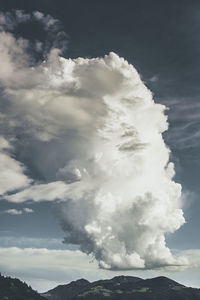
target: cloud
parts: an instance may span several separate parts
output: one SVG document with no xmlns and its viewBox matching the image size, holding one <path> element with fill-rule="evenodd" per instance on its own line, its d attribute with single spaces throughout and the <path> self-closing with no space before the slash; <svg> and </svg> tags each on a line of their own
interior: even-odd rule
<svg viewBox="0 0 200 300">
<path fill-rule="evenodd" d="M 28 208 L 24 208 L 23 211 L 27 213 L 33 213 L 34 212 L 33 209 Z"/>
<path fill-rule="evenodd" d="M 9 154 L 9 150 L 12 150 L 12 146 L 10 144 L 5 138 L 1 137 L 0 138 L 0 163 L 1 167 L 0 186 L 0 194 L 3 194 L 9 191 L 10 191 L 25 187 L 29 185 L 31 181 L 24 173 L 25 171 L 25 166 L 21 163 L 12 158 L 10 152 Z"/>
<path fill-rule="evenodd" d="M 29 284 L 35 289 L 44 292 L 60 284 L 66 284 L 74 280 L 85 278 L 91 281 L 98 280 L 104 278 L 111 278 L 118 275 L 127 275 L 149 278 L 157 276 L 169 276 L 185 285 L 190 284 L 191 278 L 196 282 L 196 286 L 199 286 L 199 268 L 195 268 L 191 263 L 191 270 L 185 270 L 181 273 L 176 271 L 163 270 L 147 271 L 143 272 L 139 271 L 118 271 L 114 273 L 108 270 L 99 269 L 95 261 L 90 257 L 78 250 L 74 251 L 70 250 L 51 250 L 44 248 L 26 248 L 22 249 L 15 247 L 8 247 L 6 248 L 0 248 L 0 253 L 1 257 L 0 268 L 3 275 L 7 275 L 19 278 Z M 200 254 L 198 249 L 197 251 L 192 251 L 192 256 L 195 255 L 195 259 L 199 261 Z M 187 255 L 184 250 L 184 255 Z"/>
<path fill-rule="evenodd" d="M 13 209 L 10 209 L 6 210 L 0 213 L 4 213 L 14 215 L 21 215 L 22 214 L 22 210 Z"/>
<path fill-rule="evenodd" d="M 0 30 L 14 30 L 14 29 L 18 24 L 26 22 L 30 20 L 31 19 L 31 15 L 30 14 L 26 14 L 21 10 L 16 10 L 15 13 L 5 12 L 0 12 Z"/>
<path fill-rule="evenodd" d="M 57 48 L 60 53 L 64 52 L 67 48 L 68 42 L 68 37 L 62 27 L 61 22 L 57 19 L 48 14 L 45 14 L 39 11 L 35 11 L 32 13 L 27 13 L 22 10 L 14 10 L 11 12 L 0 12 L 0 32 L 15 32 L 18 27 L 26 25 L 27 23 L 32 24 L 39 24 L 41 27 L 41 31 L 44 31 L 46 39 L 41 40 L 41 36 L 38 40 L 33 41 L 31 37 L 27 46 L 32 54 L 35 52 L 41 54 L 44 58 L 49 53 L 50 49 Z M 23 41 L 22 37 L 18 40 Z M 36 59 L 32 56 L 32 60 Z"/>
<path fill-rule="evenodd" d="M 200 266 L 200 249 L 188 249 L 184 250 L 177 250 L 174 252 L 179 252 L 179 254 L 184 256 L 187 257 L 189 262 L 190 262 L 190 268 L 194 267 L 199 268 Z"/>
<path fill-rule="evenodd" d="M 31 15 L 30 14 L 26 13 L 22 10 L 16 10 L 15 13 L 17 23 L 24 23 L 28 22 L 31 18 Z"/>
<path fill-rule="evenodd" d="M 82 58 L 68 59 L 61 57 L 59 49 L 53 47 L 48 54 L 46 60 L 33 66 L 31 58 L 26 51 L 28 42 L 23 39 L 17 39 L 10 33 L 2 32 L 0 38 L 1 43 L 0 54 L 4 62 L 4 72 L 0 73 L 2 119 L 1 117 L 2 134 L 13 147 L 13 159 L 9 153 L 5 158 L 19 167 L 13 176 L 22 178 L 19 183 L 10 186 L 6 180 L 3 198 L 11 202 L 38 201 L 57 201 L 57 215 L 66 234 L 65 242 L 78 245 L 82 251 L 95 257 L 101 268 L 116 270 L 121 269 L 148 269 L 184 265 L 188 263 L 186 258 L 173 256 L 165 241 L 165 234 L 174 232 L 184 224 L 181 199 L 181 186 L 173 181 L 175 167 L 169 161 L 170 151 L 164 142 L 162 134 L 168 127 L 165 106 L 155 103 L 150 92 L 144 84 L 133 66 L 113 52 L 101 58 L 86 59 Z M 40 20 L 44 15 L 36 13 Z"/>
<path fill-rule="evenodd" d="M 46 248 L 50 250 L 64 250 L 68 249 L 73 250 L 77 250 L 77 246 L 76 249 L 73 245 L 69 246 L 69 247 L 62 243 L 62 239 L 60 238 L 35 238 L 24 236 L 20 237 L 18 236 L 6 235 L 8 236 L 3 235 L 1 236 L 0 237 L 0 243 L 2 248 L 17 247 L 22 249 L 27 248 Z"/>
<path fill-rule="evenodd" d="M 2 214 L 7 214 L 16 215 L 20 215 L 24 213 L 33 213 L 33 210 L 29 208 L 25 208 L 22 210 L 15 209 L 11 209 L 5 210 L 0 212 Z"/>
<path fill-rule="evenodd" d="M 150 82 L 155 83 L 159 81 L 159 77 L 157 75 L 153 75 L 149 80 Z"/>
<path fill-rule="evenodd" d="M 54 32 L 60 25 L 60 21 L 54 18 L 50 15 L 46 15 L 43 13 L 39 11 L 35 11 L 32 13 L 26 13 L 25 11 L 21 10 L 16 10 L 12 12 L 0 12 L 0 29 L 4 31 L 4 30 L 8 30 L 9 31 L 15 29 L 18 25 L 22 23 L 26 23 L 30 21 L 36 21 L 41 22 L 44 26 L 46 31 L 53 27 Z"/>
<path fill-rule="evenodd" d="M 95 270 L 95 264 L 89 264 L 89 257 L 80 251 L 62 250 L 49 250 L 45 248 L 28 248 L 22 249 L 15 247 L 9 248 L 0 248 L 1 261 L 0 265 L 1 271 L 4 275 L 15 276 L 31 284 L 33 288 L 39 289 L 41 291 L 46 291 L 47 289 L 55 287 L 58 283 L 65 283 L 69 282 L 74 279 L 79 278 L 84 275 L 87 276 L 90 272 Z"/>
<path fill-rule="evenodd" d="M 36 202 L 45 201 L 53 201 L 57 199 L 63 199 L 65 195 L 68 188 L 68 187 L 64 182 L 60 181 L 61 182 L 54 182 L 46 184 L 34 185 L 31 186 L 27 188 L 22 191 L 10 195 L 4 196 L 4 200 L 5 199 L 11 202 L 20 203 L 24 202 L 28 200 L 32 200 Z"/>
<path fill-rule="evenodd" d="M 193 162 L 198 163 L 199 159 L 199 150 L 198 152 L 199 144 L 199 137 L 200 135 L 199 128 L 200 106 L 197 99 L 194 97 L 190 97 L 190 99 L 185 98 L 173 99 L 174 98 L 168 99 L 162 99 L 163 103 L 165 103 L 169 108 L 169 118 L 171 125 L 170 130 L 166 133 L 165 137 L 166 141 L 169 145 L 172 145 L 173 149 L 180 151 L 184 156 L 186 163 L 188 160 L 188 156 L 191 164 Z M 190 151 L 187 149 L 191 149 Z"/>
<path fill-rule="evenodd" d="M 47 30 L 53 26 L 54 26 L 55 29 L 56 25 L 60 24 L 60 22 L 56 19 L 49 15 L 46 15 L 46 16 L 42 13 L 38 11 L 34 11 L 33 14 L 33 18 L 38 21 L 43 23 L 43 26 L 44 24 L 46 30 Z"/>
</svg>

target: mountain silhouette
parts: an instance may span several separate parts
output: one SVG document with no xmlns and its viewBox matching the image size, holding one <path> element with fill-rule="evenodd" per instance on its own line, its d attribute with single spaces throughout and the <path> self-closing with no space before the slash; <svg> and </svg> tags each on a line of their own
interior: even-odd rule
<svg viewBox="0 0 200 300">
<path fill-rule="evenodd" d="M 200 289 L 190 288 L 176 282 L 166 277 L 158 277 L 150 279 L 143 279 L 131 276 L 118 276 L 108 280 L 99 280 L 94 282 L 90 282 L 85 279 L 80 279 L 65 285 L 60 285 L 44 293 L 38 293 L 25 283 L 15 278 L 5 277 L 0 274 L 0 300 L 101 300 L 105 299 L 116 300 L 200 300 Z"/>
<path fill-rule="evenodd" d="M 137 277 L 127 276 L 118 276 L 108 280 L 101 280 L 90 283 L 90 282 L 84 279 L 77 280 L 65 285 L 61 285 L 45 293 L 40 294 L 44 297 L 49 300 L 100 300 L 104 299 L 117 300 L 200 300 L 200 289 L 190 288 L 180 284 L 166 277 L 158 277 L 150 279 L 145 280 Z"/>
<path fill-rule="evenodd" d="M 45 298 L 43 297 L 35 291 L 29 286 L 25 283 L 15 278 L 5 277 L 0 274 L 0 300 L 45 300 Z"/>
</svg>

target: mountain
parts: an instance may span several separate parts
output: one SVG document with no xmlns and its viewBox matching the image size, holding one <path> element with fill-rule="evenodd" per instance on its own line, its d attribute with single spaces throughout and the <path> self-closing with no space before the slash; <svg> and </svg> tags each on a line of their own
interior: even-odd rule
<svg viewBox="0 0 200 300">
<path fill-rule="evenodd" d="M 40 295 L 29 286 L 18 279 L 14 279 L 9 277 L 5 277 L 0 274 L 0 300 L 101 300 L 105 299 L 116 300 L 200 300 L 200 289 L 189 288 L 165 277 L 158 277 L 145 280 L 137 277 L 127 276 L 118 276 L 108 280 L 101 280 L 90 283 L 90 282 L 84 279 L 77 280 L 65 285 L 60 285 L 53 289 Z"/>
<path fill-rule="evenodd" d="M 0 274 L 0 300 L 47 300 L 39 294 L 30 287 L 25 283 L 22 282 L 18 279 L 14 279 L 9 277 L 5 277 Z"/>
<path fill-rule="evenodd" d="M 105 299 L 116 300 L 200 300 L 200 289 L 189 288 L 174 281 L 168 278 L 164 277 L 158 277 L 150 279 L 145 280 L 137 277 L 127 276 L 117 276 L 112 279 L 108 280 L 101 280 L 91 283 L 84 279 L 77 280 L 70 283 L 66 285 L 61 285 L 45 293 L 41 294 L 44 297 L 49 300 L 101 300 Z"/>
<path fill-rule="evenodd" d="M 90 282 L 84 279 L 80 279 L 76 281 L 72 281 L 71 283 L 64 285 L 60 285 L 53 289 L 48 291 L 48 292 L 40 294 L 43 296 L 47 299 L 54 300 L 65 300 L 72 299 L 83 291 L 88 287 L 90 286 Z"/>
</svg>

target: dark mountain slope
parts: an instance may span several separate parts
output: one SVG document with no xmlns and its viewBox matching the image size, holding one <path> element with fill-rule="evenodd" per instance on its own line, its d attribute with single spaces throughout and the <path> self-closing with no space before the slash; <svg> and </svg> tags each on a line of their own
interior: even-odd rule
<svg viewBox="0 0 200 300">
<path fill-rule="evenodd" d="M 60 285 L 53 289 L 48 291 L 48 292 L 41 294 L 43 296 L 47 298 L 47 299 L 56 300 L 62 300 L 71 299 L 75 296 L 83 291 L 86 287 L 90 285 L 90 282 L 84 279 L 80 279 L 76 281 L 72 281 L 71 283 L 64 285 Z"/>
<path fill-rule="evenodd" d="M 18 279 L 14 279 L 9 277 L 5 277 L 0 274 L 0 300 L 45 300 L 45 298 L 40 295 L 25 283 L 22 282 Z"/>
<path fill-rule="evenodd" d="M 188 288 L 168 278 L 164 277 L 159 277 L 145 280 L 137 277 L 127 276 L 119 276 L 109 280 L 101 280 L 91 283 L 83 279 L 73 282 L 69 284 L 60 286 L 43 294 L 48 300 L 100 300 L 104 299 L 119 300 L 200 300 L 200 290 L 198 289 Z"/>
</svg>

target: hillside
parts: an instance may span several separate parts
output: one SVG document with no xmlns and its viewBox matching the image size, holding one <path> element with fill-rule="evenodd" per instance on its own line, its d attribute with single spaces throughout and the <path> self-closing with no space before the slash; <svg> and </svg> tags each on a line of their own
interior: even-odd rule
<svg viewBox="0 0 200 300">
<path fill-rule="evenodd" d="M 145 280 L 137 277 L 127 276 L 118 276 L 108 280 L 100 280 L 91 283 L 83 278 L 65 285 L 60 285 L 40 295 L 25 283 L 21 282 L 20 280 L 0 275 L 0 300 L 101 300 L 105 299 L 116 300 L 200 300 L 200 289 L 189 288 L 165 277 L 158 277 Z"/>
<path fill-rule="evenodd" d="M 25 283 L 22 282 L 18 279 L 14 279 L 9 277 L 5 277 L 0 274 L 0 300 L 45 300 L 45 298 L 40 295 Z"/>
<path fill-rule="evenodd" d="M 151 279 L 145 280 L 137 277 L 127 276 L 119 276 L 109 280 L 101 280 L 91 283 L 83 279 L 76 281 L 71 282 L 70 284 L 64 285 L 59 286 L 47 292 L 42 294 L 46 299 L 51 300 L 99 300 L 103 299 L 120 300 L 181 300 L 200 300 L 200 289 L 189 288 L 182 285 L 168 278 L 164 277 L 158 277 Z"/>
</svg>

